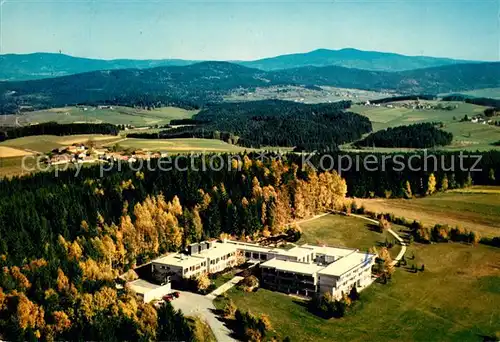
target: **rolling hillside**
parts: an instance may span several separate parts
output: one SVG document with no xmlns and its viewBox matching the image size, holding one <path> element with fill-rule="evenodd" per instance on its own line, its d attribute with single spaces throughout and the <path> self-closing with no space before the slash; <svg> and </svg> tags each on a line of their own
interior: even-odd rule
<svg viewBox="0 0 500 342">
<path fill-rule="evenodd" d="M 194 63 L 193 61 L 175 59 L 157 60 L 130 60 L 126 59 L 108 60 L 93 59 L 76 57 L 62 54 L 48 53 L 35 53 L 31 54 L 10 54 L 0 55 L 0 80 L 9 81 L 27 80 L 49 78 L 101 70 L 105 70 L 126 69 L 131 68 L 142 69 L 163 66 L 179 66 L 188 65 Z"/>
<path fill-rule="evenodd" d="M 347 49 L 335 50 L 319 49 L 310 52 L 284 55 L 252 61 L 233 61 L 238 64 L 267 71 L 313 66 L 321 67 L 328 66 L 336 66 L 377 71 L 399 71 L 464 63 L 468 61 L 421 56 L 408 56 L 391 53 Z M 31 54 L 10 54 L 0 55 L 0 81 L 11 81 L 28 80 L 57 77 L 100 70 L 135 69 L 142 69 L 166 66 L 183 66 L 192 64 L 197 61 L 177 59 L 139 60 L 122 59 L 106 60 L 76 57 L 63 54 L 51 53 L 33 53 Z"/>
<path fill-rule="evenodd" d="M 163 67 L 148 69 L 130 69 L 92 72 L 50 79 L 13 82 L 0 82 L 0 113 L 14 113 L 22 106 L 32 106 L 36 109 L 83 103 L 89 104 L 108 103 L 132 106 L 136 105 L 143 106 L 171 105 L 189 109 L 210 103 L 222 101 L 223 95 L 234 89 L 248 89 L 278 85 L 319 85 L 369 90 L 395 92 L 403 94 L 432 94 L 456 91 L 464 91 L 482 88 L 500 87 L 500 63 L 461 64 L 401 72 L 370 71 L 333 66 L 325 67 L 308 67 L 267 72 L 226 62 L 203 62 L 192 65 Z"/>
<path fill-rule="evenodd" d="M 306 53 L 301 53 L 284 55 L 247 62 L 241 62 L 242 65 L 269 71 L 274 70 L 313 66 L 321 67 L 326 66 L 337 66 L 360 69 L 378 71 L 400 71 L 464 63 L 468 63 L 468 61 L 457 60 L 446 58 L 440 58 L 421 56 L 407 56 L 399 54 L 391 53 L 358 50 L 358 49 L 347 48 L 338 50 L 319 49 Z"/>
</svg>

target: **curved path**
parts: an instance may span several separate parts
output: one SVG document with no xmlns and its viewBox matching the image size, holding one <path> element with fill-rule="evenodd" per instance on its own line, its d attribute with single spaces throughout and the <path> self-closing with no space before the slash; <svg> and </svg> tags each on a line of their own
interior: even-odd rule
<svg viewBox="0 0 500 342">
<path fill-rule="evenodd" d="M 388 229 L 387 229 L 389 233 L 395 237 L 401 245 L 401 250 L 391 264 L 396 265 L 398 261 L 400 261 L 406 252 L 406 244 L 402 238 L 394 231 L 390 228 Z M 346 214 L 347 216 L 351 216 L 363 219 L 368 221 L 374 224 L 378 225 L 380 223 L 376 220 L 372 219 L 359 215 L 355 214 Z"/>
</svg>

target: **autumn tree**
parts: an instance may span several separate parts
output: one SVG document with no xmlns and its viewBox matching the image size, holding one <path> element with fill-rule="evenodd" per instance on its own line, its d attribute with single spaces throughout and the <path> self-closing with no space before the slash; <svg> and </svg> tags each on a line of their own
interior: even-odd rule
<svg viewBox="0 0 500 342">
<path fill-rule="evenodd" d="M 429 176 L 428 180 L 427 187 L 426 195 L 429 195 L 433 194 L 436 190 L 436 179 L 433 173 L 432 172 Z"/>
</svg>

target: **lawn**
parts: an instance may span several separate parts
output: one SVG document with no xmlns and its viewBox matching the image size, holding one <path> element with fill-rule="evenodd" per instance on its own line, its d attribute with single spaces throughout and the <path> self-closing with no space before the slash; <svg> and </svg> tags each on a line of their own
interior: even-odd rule
<svg viewBox="0 0 500 342">
<path fill-rule="evenodd" d="M 430 245 L 412 245 L 409 249 L 407 256 L 415 255 L 415 260 L 409 260 L 409 264 L 425 265 L 425 271 L 414 274 L 402 268 L 397 269 L 392 281 L 388 285 L 374 284 L 361 293 L 361 299 L 345 318 L 325 320 L 312 315 L 300 300 L 286 295 L 261 289 L 252 293 L 246 293 L 234 288 L 229 291 L 228 295 L 238 307 L 256 314 L 266 313 L 269 317 L 276 335 L 281 338 L 288 336 L 293 341 L 471 341 L 482 341 L 485 336 L 492 336 L 500 330 L 500 256 L 499 249 L 482 245 L 474 246 L 450 243 Z M 216 306 L 222 308 L 226 299 L 216 299 Z"/>
<path fill-rule="evenodd" d="M 424 225 L 445 224 L 453 226 L 460 226 L 467 229 L 479 232 L 481 236 L 500 236 L 500 187 L 471 187 L 473 188 L 450 191 L 445 193 L 440 193 L 430 196 L 408 200 L 404 199 L 356 199 L 356 201 L 370 211 L 381 213 L 390 212 L 397 216 L 404 217 L 408 219 L 421 221 Z"/>
<path fill-rule="evenodd" d="M 302 230 L 302 236 L 298 244 L 308 243 L 318 245 L 339 246 L 355 248 L 365 251 L 372 247 L 384 242 L 385 240 L 394 241 L 394 237 L 387 232 L 381 233 L 374 230 L 374 226 L 369 222 L 360 218 L 332 214 L 299 224 Z M 391 255 L 396 256 L 400 249 L 399 244 L 391 249 Z M 393 226 L 393 230 L 396 231 L 405 227 Z"/>
<path fill-rule="evenodd" d="M 212 280 L 216 288 L 217 288 L 234 278 L 237 273 L 241 271 L 238 269 L 233 269 L 223 274 L 217 275 L 217 277 L 216 278 Z"/>
<path fill-rule="evenodd" d="M 111 109 L 98 109 L 93 107 L 89 107 L 85 110 L 77 107 L 64 107 L 25 113 L 17 116 L 19 122 L 24 123 L 39 123 L 53 121 L 60 123 L 89 122 L 99 123 L 126 124 L 137 126 L 162 125 L 168 124 L 170 120 L 190 118 L 199 111 L 187 110 L 174 107 L 168 107 L 158 108 L 151 110 L 147 110 L 118 106 Z M 6 116 L 6 120 L 10 119 L 12 125 L 16 121 L 16 116 Z"/>
</svg>

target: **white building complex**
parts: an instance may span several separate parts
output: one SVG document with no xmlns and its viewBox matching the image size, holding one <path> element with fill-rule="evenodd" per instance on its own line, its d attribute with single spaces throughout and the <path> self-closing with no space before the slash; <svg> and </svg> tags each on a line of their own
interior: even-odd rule
<svg viewBox="0 0 500 342">
<path fill-rule="evenodd" d="M 204 273 L 215 273 L 220 272 L 227 268 L 234 267 L 237 259 L 236 257 L 237 249 L 235 245 L 231 244 L 214 242 L 204 242 L 192 244 L 188 247 L 188 254 L 182 253 L 175 253 L 156 259 L 152 261 L 152 269 L 153 277 L 160 281 L 165 281 L 166 277 L 170 277 L 173 280 L 179 280 L 182 278 L 187 278 L 196 277 Z"/>
<path fill-rule="evenodd" d="M 340 298 L 343 293 L 347 293 L 355 286 L 360 289 L 372 284 L 371 269 L 375 262 L 376 255 L 368 253 L 363 253 L 356 249 L 307 245 L 297 246 L 288 250 L 274 248 L 265 248 L 257 245 L 231 241 L 226 243 L 236 245 L 242 252 L 247 260 L 261 261 L 260 267 L 262 271 L 262 285 L 267 288 L 283 292 L 310 296 L 314 293 L 329 293 L 335 298 Z"/>
<path fill-rule="evenodd" d="M 176 253 L 156 259 L 152 263 L 153 277 L 162 282 L 167 282 L 168 276 L 173 280 L 195 277 L 203 273 L 216 273 L 235 266 L 239 255 L 249 262 L 259 263 L 262 272 L 261 283 L 263 287 L 283 292 L 311 296 L 315 293 L 329 293 L 335 298 L 340 298 L 343 293 L 348 293 L 353 286 L 361 289 L 371 284 L 371 269 L 375 262 L 376 255 L 363 253 L 356 249 L 308 245 L 296 246 L 288 250 L 277 248 L 264 247 L 256 244 L 233 241 L 221 242 L 202 242 L 188 246 L 188 253 Z"/>
</svg>

